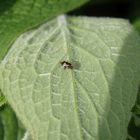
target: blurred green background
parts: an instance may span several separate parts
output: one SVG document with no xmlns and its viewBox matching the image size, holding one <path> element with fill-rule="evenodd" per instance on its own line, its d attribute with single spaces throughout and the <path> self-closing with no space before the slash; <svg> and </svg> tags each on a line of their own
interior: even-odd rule
<svg viewBox="0 0 140 140">
<path fill-rule="evenodd" d="M 82 7 L 69 13 L 69 14 L 78 15 L 97 16 L 108 17 L 116 17 L 130 19 L 132 21 L 140 17 L 140 0 L 91 0 L 91 1 Z"/>
</svg>

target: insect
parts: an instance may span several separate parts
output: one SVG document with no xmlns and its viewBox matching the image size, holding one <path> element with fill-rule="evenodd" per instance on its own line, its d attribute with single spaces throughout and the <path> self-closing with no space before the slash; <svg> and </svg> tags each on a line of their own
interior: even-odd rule
<svg viewBox="0 0 140 140">
<path fill-rule="evenodd" d="M 64 68 L 65 69 L 73 69 L 73 68 L 72 64 L 66 61 L 63 61 L 59 63 L 61 63 L 61 64 Z"/>
</svg>

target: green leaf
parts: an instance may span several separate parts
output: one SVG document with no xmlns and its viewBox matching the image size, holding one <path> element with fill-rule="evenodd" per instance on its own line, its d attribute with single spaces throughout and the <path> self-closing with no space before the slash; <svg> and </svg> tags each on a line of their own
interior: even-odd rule
<svg viewBox="0 0 140 140">
<path fill-rule="evenodd" d="M 134 26 L 137 30 L 139 33 L 140 35 L 140 19 L 137 19 L 136 22 L 135 20 L 133 24 Z"/>
<path fill-rule="evenodd" d="M 139 140 L 140 138 L 139 131 L 140 133 L 140 86 L 139 88 L 137 98 L 135 105 L 132 110 L 133 114 L 133 115 L 129 124 L 128 130 L 129 134 L 135 138 L 137 140 Z"/>
<path fill-rule="evenodd" d="M 0 89 L 0 107 L 6 103 L 7 101 L 1 91 Z"/>
<path fill-rule="evenodd" d="M 140 129 L 140 116 L 134 115 L 134 118 L 135 120 L 134 119 L 136 127 L 139 127 Z"/>
<path fill-rule="evenodd" d="M 135 102 L 139 83 L 140 72 L 140 46 L 139 48 L 140 38 L 128 21 L 122 19 L 108 18 L 69 17 L 63 16 L 59 16 L 36 29 L 23 34 L 15 42 L 2 62 L 0 70 L 0 84 L 2 91 L 19 118 L 25 126 L 33 140 L 98 140 L 96 139 L 105 140 L 125 140 L 127 136 L 127 129 L 131 116 L 131 109 Z M 59 62 L 66 61 L 70 62 L 74 69 L 65 68 Z"/>
<path fill-rule="evenodd" d="M 29 135 L 27 131 L 22 139 L 23 140 L 31 140 L 30 136 Z"/>
<path fill-rule="evenodd" d="M 138 116 L 138 115 L 133 114 L 133 118 L 132 116 L 131 120 L 129 124 L 128 131 L 129 135 L 137 140 L 139 140 L 140 138 L 139 131 L 140 133 L 140 120 Z M 128 140 L 129 140 L 129 139 L 128 138 Z M 131 139 L 130 138 L 130 140 L 131 140 Z"/>
<path fill-rule="evenodd" d="M 136 140 L 136 139 L 130 136 L 127 136 L 129 137 L 125 140 Z"/>
<path fill-rule="evenodd" d="M 79 6 L 88 1 L 89 0 L 77 0 L 79 1 L 71 0 L 0 0 L 0 41 L 0 60 L 4 57 L 11 45 L 14 41 L 19 35 L 27 30 L 36 26 L 53 17 L 61 13 L 63 13 L 73 9 Z"/>
<path fill-rule="evenodd" d="M 23 136 L 25 131 L 23 127 L 19 121 L 17 119 L 14 112 L 13 111 L 10 107 L 11 106 L 6 105 L 2 107 L 4 108 L 0 110 L 0 140 L 21 140 L 21 139 Z"/>
</svg>

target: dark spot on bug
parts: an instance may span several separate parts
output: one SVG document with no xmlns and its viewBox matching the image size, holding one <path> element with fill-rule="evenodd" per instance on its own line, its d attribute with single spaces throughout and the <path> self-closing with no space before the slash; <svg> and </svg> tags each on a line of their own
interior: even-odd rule
<svg viewBox="0 0 140 140">
<path fill-rule="evenodd" d="M 64 68 L 65 69 L 73 69 L 73 67 L 71 63 L 66 61 L 62 61 L 60 62 L 61 64 Z"/>
</svg>

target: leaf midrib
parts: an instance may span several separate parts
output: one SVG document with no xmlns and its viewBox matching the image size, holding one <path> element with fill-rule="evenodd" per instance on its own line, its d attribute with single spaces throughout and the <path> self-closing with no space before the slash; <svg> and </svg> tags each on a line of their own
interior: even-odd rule
<svg viewBox="0 0 140 140">
<path fill-rule="evenodd" d="M 65 44 L 64 45 L 65 48 L 64 49 L 66 48 L 66 52 L 68 55 L 67 54 L 68 61 L 72 62 L 71 57 L 70 59 L 69 48 L 68 43 L 67 39 L 68 41 L 68 35 L 70 34 L 70 30 L 69 32 L 67 22 L 67 17 L 64 15 L 60 15 L 62 16 L 58 16 L 57 19 L 58 25 L 60 28 L 61 33 L 64 39 Z M 79 132 L 81 140 L 84 140 L 82 133 L 82 129 L 80 128 L 82 128 L 80 122 L 81 124 L 81 122 L 78 112 L 78 104 L 76 100 L 75 88 L 74 83 L 74 75 L 72 70 L 70 70 L 70 75 L 71 75 L 70 79 L 71 77 L 72 88 L 74 99 L 75 113 L 76 113 L 77 121 L 79 128 Z"/>
</svg>

